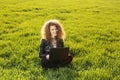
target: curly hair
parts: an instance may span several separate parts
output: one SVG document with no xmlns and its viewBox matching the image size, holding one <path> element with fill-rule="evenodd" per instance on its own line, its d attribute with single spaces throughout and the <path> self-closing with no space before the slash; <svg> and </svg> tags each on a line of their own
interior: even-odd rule
<svg viewBox="0 0 120 80">
<path fill-rule="evenodd" d="M 58 39 L 60 39 L 64 40 L 65 38 L 65 32 L 61 24 L 58 20 L 52 19 L 54 20 L 50 20 L 44 23 L 44 25 L 42 27 L 41 31 L 42 35 L 42 39 L 50 40 L 51 39 L 50 26 L 56 26 L 56 27 L 58 30 L 58 35 L 55 37 Z"/>
</svg>

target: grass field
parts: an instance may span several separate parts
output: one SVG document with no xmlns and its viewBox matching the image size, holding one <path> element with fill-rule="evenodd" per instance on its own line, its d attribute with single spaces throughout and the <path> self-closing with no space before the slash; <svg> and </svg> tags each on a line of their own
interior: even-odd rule
<svg viewBox="0 0 120 80">
<path fill-rule="evenodd" d="M 120 0 L 1 0 L 0 3 L 0 80 L 120 80 Z M 49 69 L 45 72 L 42 70 L 39 56 L 39 52 L 40 40 L 41 36 L 39 32 L 44 22 L 51 19 L 56 19 L 60 21 L 63 25 L 66 33 L 65 46 L 70 48 L 70 52 L 74 57 L 73 61 L 69 67 L 61 68 L 54 70 Z"/>
</svg>

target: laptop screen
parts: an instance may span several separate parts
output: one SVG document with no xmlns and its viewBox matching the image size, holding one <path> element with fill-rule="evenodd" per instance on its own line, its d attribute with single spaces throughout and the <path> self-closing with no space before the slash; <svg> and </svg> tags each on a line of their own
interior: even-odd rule
<svg viewBox="0 0 120 80">
<path fill-rule="evenodd" d="M 62 48 L 51 48 L 50 51 L 50 60 L 60 60 L 58 61 L 63 60 L 64 60 L 68 58 L 69 48 L 64 48 L 66 47 Z"/>
</svg>

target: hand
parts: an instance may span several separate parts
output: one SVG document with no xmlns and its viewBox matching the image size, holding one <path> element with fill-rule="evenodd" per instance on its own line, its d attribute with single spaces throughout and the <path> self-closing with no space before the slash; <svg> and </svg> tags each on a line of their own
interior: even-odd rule
<svg viewBox="0 0 120 80">
<path fill-rule="evenodd" d="M 46 57 L 47 60 L 49 60 L 49 56 L 51 55 L 47 54 Z"/>
</svg>

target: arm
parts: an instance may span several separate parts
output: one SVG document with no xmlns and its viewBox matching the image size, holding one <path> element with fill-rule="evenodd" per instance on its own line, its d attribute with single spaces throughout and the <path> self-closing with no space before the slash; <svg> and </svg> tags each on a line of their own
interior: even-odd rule
<svg viewBox="0 0 120 80">
<path fill-rule="evenodd" d="M 39 57 L 41 58 L 45 57 L 45 48 L 44 50 L 45 46 L 45 41 L 46 40 L 42 39 L 40 44 L 39 53 Z"/>
<path fill-rule="evenodd" d="M 61 39 L 57 41 L 59 42 L 57 43 L 58 45 L 58 47 L 64 47 L 64 41 Z"/>
<path fill-rule="evenodd" d="M 62 47 L 64 47 L 64 43 L 62 39 L 61 43 Z"/>
</svg>

